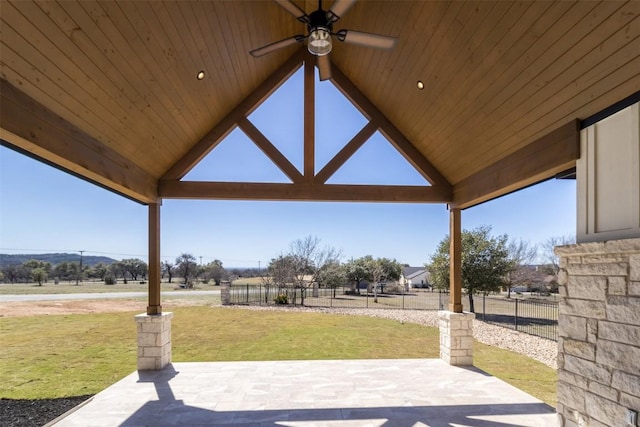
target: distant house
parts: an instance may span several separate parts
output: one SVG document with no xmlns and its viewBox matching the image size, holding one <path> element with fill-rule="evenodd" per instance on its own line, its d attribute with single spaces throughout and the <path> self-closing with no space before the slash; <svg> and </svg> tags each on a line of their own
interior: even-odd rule
<svg viewBox="0 0 640 427">
<path fill-rule="evenodd" d="M 557 292 L 557 276 L 553 274 L 548 274 L 551 272 L 547 266 L 535 265 L 524 265 L 519 267 L 509 275 L 508 280 L 511 292 Z"/>
<path fill-rule="evenodd" d="M 399 283 L 404 286 L 407 291 L 410 288 L 431 288 L 430 277 L 430 273 L 423 267 L 403 267 L 402 273 L 400 278 Z"/>
</svg>

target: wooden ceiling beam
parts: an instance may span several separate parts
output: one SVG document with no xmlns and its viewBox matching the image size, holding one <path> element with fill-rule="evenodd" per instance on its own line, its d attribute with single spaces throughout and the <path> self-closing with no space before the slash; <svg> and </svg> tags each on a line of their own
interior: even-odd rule
<svg viewBox="0 0 640 427">
<path fill-rule="evenodd" d="M 157 180 L 150 174 L 139 167 L 131 160 L 117 153 L 100 141 L 94 138 L 20 91 L 5 80 L 0 79 L 0 138 L 8 144 L 30 156 L 59 168 L 100 186 L 142 203 L 156 203 L 158 199 L 157 188 Z"/>
<path fill-rule="evenodd" d="M 315 182 L 320 183 L 324 183 L 361 147 L 376 131 L 378 129 L 376 124 L 372 122 L 369 122 L 352 138 L 350 142 L 345 145 L 323 168 L 315 177 Z"/>
<path fill-rule="evenodd" d="M 246 134 L 285 175 L 287 175 L 292 182 L 299 182 L 303 180 L 303 177 L 297 169 L 272 143 L 246 118 L 241 118 L 238 123 L 239 128 Z"/>
<path fill-rule="evenodd" d="M 371 202 L 406 203 L 449 203 L 451 199 L 450 187 L 444 186 L 404 186 L 382 185 L 349 185 L 315 184 L 306 182 L 291 184 L 269 183 L 237 183 L 215 182 L 202 182 L 171 180 L 162 180 L 159 186 L 160 195 L 164 198 L 173 199 L 239 200 L 282 201 Z"/>
<path fill-rule="evenodd" d="M 453 187 L 453 206 L 457 208 L 467 208 L 523 188 L 550 178 L 575 166 L 580 154 L 580 144 L 579 123 L 576 119 L 555 130 L 515 152 L 499 160 L 482 170 L 466 178 Z"/>
<path fill-rule="evenodd" d="M 303 62 L 305 55 L 305 49 L 300 49 L 293 55 L 261 84 L 197 143 L 165 173 L 162 179 L 181 179 L 236 127 L 238 122 L 249 115 L 265 100 L 274 92 L 293 74 L 299 69 Z"/>
<path fill-rule="evenodd" d="M 313 59 L 310 53 L 307 53 L 306 56 L 304 72 L 304 128 L 304 176 L 306 181 L 313 181 L 315 172 L 315 68 Z"/>
<path fill-rule="evenodd" d="M 380 131 L 390 142 L 421 175 L 433 185 L 444 186 L 448 186 L 452 185 L 446 179 L 420 152 L 386 117 L 343 73 L 335 64 L 332 68 L 332 81 L 337 88 L 367 117 L 373 122 L 376 123 Z"/>
</svg>

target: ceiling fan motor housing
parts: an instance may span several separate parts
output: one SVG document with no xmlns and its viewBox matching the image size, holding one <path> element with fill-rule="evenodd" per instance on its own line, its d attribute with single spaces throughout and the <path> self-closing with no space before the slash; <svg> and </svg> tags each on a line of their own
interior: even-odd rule
<svg viewBox="0 0 640 427">
<path fill-rule="evenodd" d="M 308 49 L 311 54 L 318 56 L 324 56 L 331 52 L 332 46 L 332 42 L 331 37 L 333 24 L 328 18 L 327 13 L 320 8 L 309 15 L 308 32 Z"/>
</svg>

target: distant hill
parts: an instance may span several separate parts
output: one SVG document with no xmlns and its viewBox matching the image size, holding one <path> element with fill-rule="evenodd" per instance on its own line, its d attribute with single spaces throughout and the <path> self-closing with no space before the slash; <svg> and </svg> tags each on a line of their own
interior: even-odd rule
<svg viewBox="0 0 640 427">
<path fill-rule="evenodd" d="M 80 261 L 80 254 L 76 253 L 52 253 L 48 254 L 0 254 L 0 268 L 1 268 L 7 265 L 18 264 L 18 265 L 33 259 L 40 261 L 49 262 L 54 266 L 60 263 L 69 262 Z M 110 264 L 118 261 L 117 260 L 103 256 L 99 256 L 83 255 L 82 260 L 84 266 L 93 266 L 99 263 Z"/>
</svg>

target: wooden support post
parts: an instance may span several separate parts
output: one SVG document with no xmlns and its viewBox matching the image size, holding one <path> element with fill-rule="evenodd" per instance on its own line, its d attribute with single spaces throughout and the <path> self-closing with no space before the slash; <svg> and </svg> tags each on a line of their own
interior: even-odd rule
<svg viewBox="0 0 640 427">
<path fill-rule="evenodd" d="M 461 301 L 462 278 L 461 269 L 461 258 L 462 254 L 461 245 L 461 212 L 459 208 L 450 208 L 450 294 L 449 311 L 457 313 L 462 313 L 463 309 Z"/>
<path fill-rule="evenodd" d="M 148 233 L 149 251 L 148 255 L 149 259 L 148 290 L 148 300 L 147 315 L 158 315 L 162 314 L 161 297 L 161 288 L 160 284 L 161 276 L 160 245 L 160 203 L 149 203 Z"/>
<path fill-rule="evenodd" d="M 315 173 L 315 71 L 314 60 L 311 55 L 307 55 L 305 60 L 304 71 L 304 173 L 305 182 L 313 182 Z"/>
</svg>

